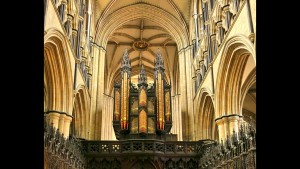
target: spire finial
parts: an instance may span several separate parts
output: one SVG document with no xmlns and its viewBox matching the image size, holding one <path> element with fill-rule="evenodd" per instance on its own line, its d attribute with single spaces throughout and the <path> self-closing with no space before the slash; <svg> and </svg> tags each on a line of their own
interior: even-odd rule
<svg viewBox="0 0 300 169">
<path fill-rule="evenodd" d="M 123 72 L 127 72 L 128 74 L 128 78 L 130 77 L 131 65 L 130 59 L 128 55 L 128 51 L 127 48 L 126 48 L 123 55 L 123 59 L 121 65 L 121 71 L 123 76 Z"/>
<path fill-rule="evenodd" d="M 164 64 L 162 56 L 159 47 L 156 54 L 156 57 L 154 61 L 155 66 L 154 67 L 155 72 L 160 71 L 160 72 L 164 72 Z M 155 74 L 156 76 L 156 73 Z"/>
<path fill-rule="evenodd" d="M 144 66 L 142 63 L 141 70 L 139 78 L 138 76 L 139 84 L 143 84 L 141 83 L 146 84 L 147 84 L 147 79 L 144 67 Z"/>
</svg>

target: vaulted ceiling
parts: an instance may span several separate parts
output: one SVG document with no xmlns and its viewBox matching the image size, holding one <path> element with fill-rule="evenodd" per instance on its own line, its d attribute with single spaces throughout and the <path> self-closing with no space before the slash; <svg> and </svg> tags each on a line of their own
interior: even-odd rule
<svg viewBox="0 0 300 169">
<path fill-rule="evenodd" d="M 95 11 L 94 14 L 97 21 L 101 17 L 106 16 L 115 11 L 119 9 L 124 7 L 129 6 L 140 3 L 146 3 L 160 8 L 164 10 L 180 20 L 183 19 L 187 25 L 189 24 L 190 8 L 192 1 L 190 0 L 95 0 L 95 8 L 94 6 Z"/>
<path fill-rule="evenodd" d="M 105 71 L 107 76 L 106 82 L 108 82 L 108 88 L 111 88 L 113 81 L 118 81 L 120 78 L 120 73 L 121 59 L 126 48 L 128 50 L 130 61 L 131 59 L 132 73 L 132 80 L 135 82 L 140 71 L 141 65 L 143 63 L 148 77 L 148 81 L 153 81 L 154 65 L 154 60 L 159 49 L 164 59 L 166 79 L 170 84 L 170 79 L 176 68 L 178 57 L 177 45 L 174 39 L 167 30 L 158 24 L 145 18 L 138 18 L 119 25 L 118 25 L 110 35 L 106 47 L 106 63 Z M 152 7 L 159 8 L 171 15 L 184 25 L 188 26 L 190 13 L 191 0 L 116 0 L 95 0 L 94 11 L 95 19 L 96 23 L 101 21 L 108 17 L 113 13 L 121 9 L 125 9 L 138 4 L 148 4 L 150 8 Z M 136 11 L 140 13 L 144 11 Z"/>
<path fill-rule="evenodd" d="M 163 28 L 148 20 L 141 19 L 137 19 L 129 22 L 115 30 L 110 37 L 106 48 L 107 52 L 106 58 L 107 72 L 111 72 L 111 75 L 115 77 L 114 79 L 118 77 L 120 70 L 115 68 L 120 68 L 122 56 L 126 48 L 128 50 L 130 61 L 131 59 L 132 73 L 133 76 L 139 74 L 141 66 L 141 64 L 144 64 L 146 72 L 149 77 L 153 78 L 154 66 L 154 60 L 159 49 L 165 61 L 165 72 L 169 79 L 169 74 L 173 71 L 173 67 L 177 53 L 177 47 L 175 42 L 172 38 Z"/>
</svg>

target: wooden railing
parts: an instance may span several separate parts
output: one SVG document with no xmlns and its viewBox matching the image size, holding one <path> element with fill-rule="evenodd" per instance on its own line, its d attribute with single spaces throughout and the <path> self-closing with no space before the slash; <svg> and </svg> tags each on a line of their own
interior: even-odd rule
<svg viewBox="0 0 300 169">
<path fill-rule="evenodd" d="M 256 168 L 256 133 L 254 129 L 251 125 L 242 125 L 237 133 L 233 131 L 233 134 L 219 144 L 215 141 L 211 140 L 187 141 L 171 141 L 139 139 L 115 141 L 92 141 L 82 140 L 72 136 L 67 139 L 57 130 L 51 126 L 45 126 L 44 139 L 45 169 L 74 169 L 107 168 L 123 169 L 128 164 L 141 162 L 141 165 L 145 160 L 154 161 L 162 168 L 174 169 L 176 168 L 199 169 L 231 168 L 242 169 L 252 169 Z"/>
</svg>

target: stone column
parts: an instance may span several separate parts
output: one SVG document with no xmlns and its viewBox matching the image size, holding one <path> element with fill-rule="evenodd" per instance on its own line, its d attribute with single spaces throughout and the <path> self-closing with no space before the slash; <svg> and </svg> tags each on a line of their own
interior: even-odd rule
<svg viewBox="0 0 300 169">
<path fill-rule="evenodd" d="M 105 127 L 106 127 L 106 121 L 105 123 L 106 118 L 105 120 L 106 115 L 105 117 L 106 109 L 106 96 L 104 96 L 103 99 L 103 106 L 104 104 L 103 108 L 103 112 L 102 110 L 103 115 L 101 123 L 102 124 L 100 128 L 101 128 L 101 140 L 106 140 L 105 135 L 107 131 Z"/>
<path fill-rule="evenodd" d="M 73 50 L 75 53 L 76 55 L 77 44 L 78 46 L 77 41 L 77 35 L 78 31 L 76 29 L 72 29 L 72 35 L 71 42 Z M 77 58 L 78 58 L 77 54 L 76 57 Z"/>
<path fill-rule="evenodd" d="M 183 138 L 179 135 L 181 135 L 181 125 L 180 127 L 181 122 L 181 118 L 180 118 L 181 116 L 179 106 L 179 101 L 178 96 L 180 95 L 176 94 L 174 95 L 176 96 L 172 96 L 172 118 L 173 124 L 171 125 L 173 125 L 171 129 L 171 133 L 176 134 L 177 134 L 177 139 L 180 140 L 180 138 Z"/>
<path fill-rule="evenodd" d="M 65 113 L 61 113 L 59 118 L 59 122 L 58 127 L 60 132 L 63 133 L 64 133 L 64 123 L 66 115 Z"/>
<path fill-rule="evenodd" d="M 224 22 L 225 26 L 224 24 L 225 30 L 225 32 L 227 32 L 231 24 L 231 14 L 229 10 L 229 4 L 228 4 L 224 6 L 223 7 L 222 9 L 225 14 L 225 20 Z"/>
<path fill-rule="evenodd" d="M 54 4 L 56 7 L 57 8 L 59 4 L 59 0 L 54 0 Z"/>
<path fill-rule="evenodd" d="M 47 115 L 48 113 L 47 118 L 50 126 L 52 124 L 55 129 L 57 129 L 59 124 L 60 112 L 55 111 L 52 111 L 47 113 Z"/>
<path fill-rule="evenodd" d="M 46 15 L 48 7 L 49 3 L 48 5 L 49 0 L 44 0 L 44 26 L 45 28 L 46 16 Z"/>
<path fill-rule="evenodd" d="M 233 129 L 235 132 L 236 133 L 238 133 L 239 129 L 238 131 L 239 125 L 239 121 L 240 117 L 237 115 L 233 115 L 228 117 L 229 126 L 229 130 L 228 132 L 230 137 L 233 133 Z"/>
<path fill-rule="evenodd" d="M 64 137 L 67 138 L 68 138 L 69 134 L 70 126 L 72 120 L 72 116 L 70 115 L 66 115 L 64 119 L 64 130 L 63 134 L 64 132 Z M 82 136 L 85 137 L 86 135 L 86 133 L 84 132 Z M 83 126 L 86 127 L 88 126 Z M 82 130 L 84 131 L 86 130 Z"/>
<path fill-rule="evenodd" d="M 77 42 L 77 45 L 75 49 L 75 52 L 78 59 L 81 59 L 81 51 L 80 53 L 81 49 L 81 40 L 82 30 L 83 24 L 83 20 L 79 19 L 78 23 L 78 27 L 77 40 L 76 38 Z"/>
<path fill-rule="evenodd" d="M 199 88 L 202 80 L 201 76 L 200 67 L 196 69 L 197 83 L 198 88 Z"/>
<path fill-rule="evenodd" d="M 175 100 L 175 96 L 171 96 L 171 102 L 172 108 L 171 106 L 172 110 L 172 127 L 170 133 L 171 133 L 175 134 L 177 130 L 177 113 L 174 111 L 176 111 L 175 107 L 176 105 Z"/>
<path fill-rule="evenodd" d="M 222 139 L 223 141 L 223 143 L 226 137 L 224 123 L 224 119 L 223 118 L 219 118 L 215 120 L 216 123 L 218 127 L 219 135 L 219 142 L 220 144 Z"/>
<path fill-rule="evenodd" d="M 181 50 L 179 54 L 179 65 L 180 83 L 180 105 L 181 109 L 179 111 L 182 117 L 182 123 L 185 124 L 182 128 L 183 138 L 183 140 L 187 140 L 188 134 L 188 118 L 187 101 L 187 95 L 186 91 L 187 87 L 186 82 L 186 67 L 185 62 L 186 64 L 186 59 L 184 53 L 184 49 Z"/>
<path fill-rule="evenodd" d="M 64 26 L 67 34 L 68 39 L 71 40 L 72 30 L 72 26 L 73 16 L 69 14 L 67 14 L 67 21 L 66 21 Z"/>
<path fill-rule="evenodd" d="M 203 14 L 200 14 L 199 22 L 200 22 L 200 29 L 199 30 L 201 31 L 199 33 L 200 35 L 199 35 L 200 37 L 204 37 L 204 18 L 203 18 Z M 200 21 L 201 21 L 201 22 Z"/>
<path fill-rule="evenodd" d="M 90 89 L 90 85 L 92 76 L 92 74 L 88 73 L 87 74 L 87 85 L 88 89 Z M 89 70 L 91 69 L 89 68 L 88 67 L 87 72 L 91 72 Z"/>
<path fill-rule="evenodd" d="M 205 64 L 206 70 L 207 71 L 209 63 L 208 52 L 209 51 L 204 51 L 203 54 L 204 61 L 203 64 Z"/>
<path fill-rule="evenodd" d="M 114 104 L 113 99 L 114 98 L 110 97 L 109 112 L 109 122 L 108 122 L 110 129 L 110 135 L 109 139 L 111 140 L 115 140 L 116 139 L 115 136 L 112 124 L 113 118 L 113 104 L 114 106 L 113 102 Z"/>
<path fill-rule="evenodd" d="M 59 4 L 58 10 L 62 23 L 64 23 L 66 19 L 66 13 L 67 5 L 67 1 L 66 0 L 62 0 L 60 6 Z"/>
<path fill-rule="evenodd" d="M 104 107 L 103 106 L 103 100 L 104 94 L 103 96 L 104 90 L 104 77 L 105 59 L 105 55 L 106 51 L 101 47 L 100 48 L 98 62 L 94 64 L 97 64 L 98 71 L 97 84 L 97 94 L 96 99 L 97 97 L 96 106 L 96 120 L 95 135 L 95 139 L 100 139 L 101 133 L 101 122 L 102 120 Z"/>
<path fill-rule="evenodd" d="M 85 64 L 84 69 L 84 79 L 86 83 L 87 88 L 88 86 L 88 72 L 89 68 L 87 64 Z"/>
<path fill-rule="evenodd" d="M 194 92 L 193 97 L 194 97 L 198 88 L 197 78 L 197 74 L 195 72 L 194 75 L 192 78 L 193 84 L 194 84 L 193 87 L 194 85 L 193 94 Z"/>
<path fill-rule="evenodd" d="M 111 130 L 110 123 L 111 125 L 110 120 L 111 122 L 110 117 L 111 119 L 110 114 L 110 106 L 109 108 L 110 104 L 110 99 L 107 95 L 106 111 L 106 123 L 105 121 L 106 125 L 107 130 L 102 132 L 106 132 L 106 140 L 110 140 L 111 131 L 110 128 Z"/>
<path fill-rule="evenodd" d="M 109 100 L 108 96 L 103 96 L 104 98 L 103 106 L 104 108 L 102 119 L 102 126 L 104 126 L 104 130 L 101 130 L 101 133 L 104 133 L 104 136 L 105 140 L 108 140 L 109 126 L 108 128 L 109 123 L 108 120 L 109 122 L 108 111 L 108 107 L 109 101 L 107 100 Z"/>
<path fill-rule="evenodd" d="M 215 24 L 217 24 L 218 32 L 219 36 L 218 34 L 219 40 L 219 44 L 218 44 L 219 46 L 222 42 L 224 37 L 224 28 L 222 26 L 222 20 L 219 21 Z"/>
<path fill-rule="evenodd" d="M 214 58 L 217 51 L 216 35 L 217 34 L 212 34 L 210 38 L 211 38 L 211 60 L 212 62 Z"/>
<path fill-rule="evenodd" d="M 193 48 L 189 47 L 185 50 L 186 66 L 186 80 L 187 86 L 186 84 L 187 98 L 187 106 L 189 122 L 188 125 L 189 125 L 188 134 L 188 140 L 193 141 L 191 140 L 195 140 L 194 125 L 194 117 L 195 119 L 193 108 L 193 96 L 194 96 L 192 88 L 193 84 L 192 73 L 192 61 L 193 63 L 192 56 L 192 49 Z"/>
<path fill-rule="evenodd" d="M 238 11 L 238 2 L 237 1 L 239 0 L 232 0 L 231 4 L 232 8 L 233 19 L 234 18 L 235 18 L 236 15 Z"/>
<path fill-rule="evenodd" d="M 92 48 L 91 55 L 93 59 L 91 66 L 91 72 L 89 73 L 92 73 L 90 84 L 91 101 L 90 108 L 90 123 L 89 121 L 90 126 L 89 139 L 93 140 L 95 139 L 96 115 L 97 97 L 97 92 L 98 68 L 100 48 L 97 44 L 93 43 L 92 42 L 91 50 Z"/>
<path fill-rule="evenodd" d="M 195 43 L 196 47 L 195 52 L 197 52 L 199 44 L 199 38 L 198 23 L 198 15 L 196 12 L 193 16 L 194 20 L 194 22 L 195 26 L 194 24 L 195 30 L 196 42 Z"/>
<path fill-rule="evenodd" d="M 205 76 L 206 70 L 205 69 L 204 60 L 203 59 L 199 61 L 200 69 L 200 74 L 202 75 L 202 79 L 203 81 Z"/>
<path fill-rule="evenodd" d="M 181 112 L 180 95 L 177 94 L 176 99 L 177 111 L 176 109 L 177 114 L 178 128 L 177 126 L 178 135 L 178 139 L 179 141 L 183 141 L 183 129 L 182 131 L 183 127 L 182 125 L 183 117 L 183 116 Z"/>
<path fill-rule="evenodd" d="M 228 135 L 229 137 L 229 126 L 228 117 L 222 117 L 224 121 L 223 123 L 224 125 L 224 134 L 223 141 L 227 136 Z"/>
<path fill-rule="evenodd" d="M 248 22 L 250 33 L 249 37 L 252 43 L 254 43 L 254 41 L 255 37 L 253 24 L 251 10 L 249 0 L 246 0 L 247 12 Z"/>
</svg>

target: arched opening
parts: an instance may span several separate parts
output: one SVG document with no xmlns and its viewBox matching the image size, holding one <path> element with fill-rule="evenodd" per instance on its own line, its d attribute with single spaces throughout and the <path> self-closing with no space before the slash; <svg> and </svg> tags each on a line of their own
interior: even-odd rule
<svg viewBox="0 0 300 169">
<path fill-rule="evenodd" d="M 217 76 L 216 91 L 216 108 L 217 118 L 226 115 L 236 114 L 241 115 L 241 107 L 240 103 L 242 82 L 243 76 L 247 76 L 250 72 L 246 70 L 253 70 L 255 66 L 255 59 L 253 45 L 250 40 L 245 37 L 241 36 L 236 36 L 229 39 L 225 45 L 223 54 L 220 63 L 220 65 Z M 253 63 L 250 68 L 246 65 L 249 57 L 253 59 Z"/>
<path fill-rule="evenodd" d="M 214 104 L 212 98 L 209 94 L 205 89 L 202 89 L 201 93 L 200 94 L 199 104 L 196 104 L 196 109 L 195 114 L 196 112 L 196 127 L 195 125 L 196 140 L 209 139 L 215 140 L 218 139 L 218 135 L 217 128 L 215 121 L 215 115 Z"/>
<path fill-rule="evenodd" d="M 89 102 L 86 89 L 84 86 L 81 86 L 81 87 L 78 91 L 75 96 L 73 112 L 73 120 L 71 124 L 72 128 L 71 126 L 72 134 L 73 134 L 78 137 L 84 139 L 88 139 L 89 113 Z"/>
<path fill-rule="evenodd" d="M 256 127 L 256 83 L 252 85 L 248 91 L 244 99 L 243 104 L 242 113 L 244 122 L 248 123 L 246 124 L 251 124 L 255 129 Z"/>
<path fill-rule="evenodd" d="M 217 120 L 220 120 L 219 127 L 221 130 L 219 134 L 221 138 L 225 138 L 226 135 L 231 135 L 233 131 L 238 131 L 239 122 L 242 115 L 242 110 L 243 106 L 241 101 L 243 97 L 243 85 L 248 76 L 252 73 L 253 77 L 257 73 L 254 71 L 256 67 L 255 54 L 253 45 L 249 39 L 243 36 L 234 36 L 228 40 L 225 44 L 223 53 L 220 62 L 220 66 L 218 70 L 216 88 L 216 110 Z"/>
<path fill-rule="evenodd" d="M 245 79 L 245 81 L 242 88 L 242 95 L 241 100 L 242 110 L 243 122 L 249 125 L 249 124 L 256 129 L 256 69 L 253 69 Z"/>
<path fill-rule="evenodd" d="M 47 92 L 47 97 L 45 103 L 47 106 L 47 111 L 55 111 L 64 112 L 71 115 L 72 110 L 73 96 L 73 91 L 71 87 L 73 83 L 71 67 L 68 53 L 66 51 L 66 45 L 63 39 L 63 35 L 59 32 L 55 30 L 50 30 L 45 38 L 44 47 L 44 87 Z"/>
</svg>

